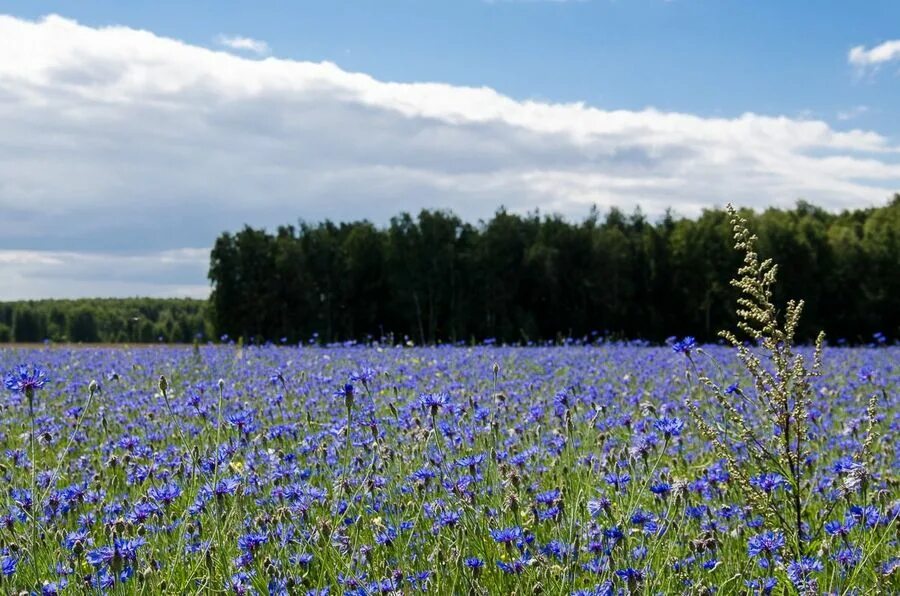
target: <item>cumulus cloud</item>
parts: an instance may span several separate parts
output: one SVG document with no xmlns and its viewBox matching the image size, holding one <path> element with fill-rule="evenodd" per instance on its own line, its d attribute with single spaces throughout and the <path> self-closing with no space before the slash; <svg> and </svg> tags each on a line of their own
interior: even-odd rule
<svg viewBox="0 0 900 596">
<path fill-rule="evenodd" d="M 238 36 L 234 36 L 218 35 L 217 42 L 221 45 L 236 50 L 246 51 L 254 53 L 258 55 L 266 55 L 270 53 L 270 46 L 264 41 L 258 40 L 246 37 Z"/>
<path fill-rule="evenodd" d="M 849 63 L 860 68 L 871 67 L 876 67 L 887 62 L 900 60 L 900 40 L 893 40 L 884 42 L 869 49 L 862 45 L 854 47 L 848 52 L 848 59 Z"/>
<path fill-rule="evenodd" d="M 790 205 L 800 196 L 833 210 L 881 203 L 900 186 L 900 151 L 894 141 L 870 130 L 837 130 L 822 121 L 748 113 L 727 119 L 655 110 L 607 110 L 583 104 L 517 100 L 489 88 L 383 81 L 330 64 L 280 59 L 249 59 L 124 27 L 91 28 L 55 15 L 35 22 L 0 16 L 0 207 L 5 223 L 0 250 L 138 256 L 151 260 L 170 250 L 211 246 L 217 234 L 244 225 L 271 226 L 305 220 L 367 218 L 382 223 L 398 211 L 448 207 L 469 220 L 490 216 L 501 203 L 513 211 L 541 210 L 581 218 L 591 206 L 640 207 L 652 216 L 670 207 L 687 216 L 730 200 L 745 206 Z M 24 287 L 59 295 L 61 282 L 48 273 L 41 286 L 18 275 L 0 288 L 0 298 L 25 294 Z M 150 269 L 141 282 L 172 290 L 164 271 Z M 197 266 L 192 283 L 173 282 L 179 287 L 203 287 L 205 266 Z M 36 273 L 49 265 L 37 262 L 30 265 Z"/>
</svg>

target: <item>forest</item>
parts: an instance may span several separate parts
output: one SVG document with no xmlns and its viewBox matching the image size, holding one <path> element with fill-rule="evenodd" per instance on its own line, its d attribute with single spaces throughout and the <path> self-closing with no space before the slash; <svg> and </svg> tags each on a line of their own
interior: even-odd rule
<svg viewBox="0 0 900 596">
<path fill-rule="evenodd" d="M 629 214 L 614 208 L 604 214 L 593 208 L 581 221 L 536 213 L 519 215 L 500 208 L 490 220 L 469 224 L 447 210 L 423 210 L 417 215 L 399 214 L 382 228 L 368 221 L 307 223 L 281 226 L 273 232 L 250 227 L 221 234 L 212 247 L 209 274 L 212 290 L 209 300 L 139 298 L 22 301 L 0 303 L 0 342 L 179 342 L 233 340 L 285 343 L 383 340 L 396 343 L 530 343 L 640 338 L 657 343 L 670 336 L 692 335 L 703 341 L 715 340 L 717 329 L 733 328 L 735 291 L 729 282 L 741 259 L 732 248 L 731 230 L 725 211 L 710 208 L 696 218 L 675 218 L 671 213 L 652 221 L 639 211 Z M 832 213 L 801 200 L 790 210 L 743 211 L 758 235 L 761 255 L 781 264 L 775 299 L 802 298 L 807 303 L 798 336 L 807 340 L 822 328 L 834 343 L 868 344 L 874 336 L 892 339 L 900 336 L 900 193 L 882 207 Z"/>
<path fill-rule="evenodd" d="M 15 302 L 0 302 L 0 342 L 36 343 L 47 340 L 61 342 L 86 343 L 189 343 L 197 339 L 210 338 L 212 327 L 207 318 L 207 302 L 203 300 L 142 298 L 98 298 L 92 299 L 19 301 Z"/>
<path fill-rule="evenodd" d="M 493 341 L 524 344 L 572 339 L 593 341 L 598 338 L 662 340 L 673 335 L 692 335 L 704 341 L 715 340 L 718 329 L 734 327 L 736 292 L 729 282 L 742 260 L 732 248 L 731 226 L 724 210 L 708 209 L 695 219 L 666 216 L 652 222 L 639 211 L 629 215 L 615 208 L 602 216 L 595 208 L 579 223 L 554 215 L 517 215 L 500 208 L 490 220 L 472 224 L 447 211 L 423 210 L 416 217 L 400 213 L 383 229 L 367 221 L 287 225 L 273 232 L 249 227 L 219 236 L 212 251 L 209 277 L 213 287 L 209 314 L 217 333 L 240 337 L 292 342 L 380 339 L 421 344 Z M 781 266 L 775 299 L 802 298 L 807 302 L 798 336 L 808 340 L 823 328 L 833 342 L 867 343 L 874 337 L 897 337 L 900 326 L 900 194 L 883 207 L 833 213 L 800 200 L 791 210 L 744 211 L 759 238 L 761 256 L 774 259 Z"/>
</svg>

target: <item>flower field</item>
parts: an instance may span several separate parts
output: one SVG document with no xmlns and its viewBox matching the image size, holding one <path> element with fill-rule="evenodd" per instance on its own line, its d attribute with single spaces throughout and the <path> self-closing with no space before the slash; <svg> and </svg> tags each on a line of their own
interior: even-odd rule
<svg viewBox="0 0 900 596">
<path fill-rule="evenodd" d="M 278 347 L 19 348 L 0 351 L 0 370 L 7 371 L 1 419 L 0 593 L 223 594 L 696 594 L 900 594 L 900 397 L 900 347 L 824 348 L 822 373 L 813 380 L 803 456 L 791 470 L 756 465 L 745 431 L 732 432 L 736 418 L 705 389 L 717 387 L 766 447 L 784 440 L 756 405 L 756 387 L 730 348 L 678 342 L 674 348 L 618 344 L 526 348 Z M 709 430 L 726 439 L 730 462 L 710 439 Z M 797 504 L 797 534 L 790 533 Z"/>
</svg>

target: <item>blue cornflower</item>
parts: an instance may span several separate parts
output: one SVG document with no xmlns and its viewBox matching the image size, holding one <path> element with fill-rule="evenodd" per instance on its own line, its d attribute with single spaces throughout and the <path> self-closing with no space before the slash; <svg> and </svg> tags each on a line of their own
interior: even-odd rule
<svg viewBox="0 0 900 596">
<path fill-rule="evenodd" d="M 551 489 L 551 490 L 541 493 L 535 496 L 535 501 L 541 504 L 550 505 L 554 503 L 560 499 L 561 495 L 561 491 L 558 489 Z"/>
<path fill-rule="evenodd" d="M 378 374 L 376 370 L 370 367 L 365 367 L 349 375 L 350 381 L 362 383 L 364 386 L 372 382 Z"/>
<path fill-rule="evenodd" d="M 389 546 L 395 541 L 398 535 L 397 530 L 392 527 L 386 527 L 385 530 L 376 534 L 375 539 L 376 544 Z"/>
<path fill-rule="evenodd" d="M 685 426 L 684 421 L 677 417 L 663 417 L 655 421 L 654 426 L 657 431 L 662 432 L 667 439 L 671 437 L 679 437 Z"/>
<path fill-rule="evenodd" d="M 447 511 L 440 514 L 438 518 L 438 522 L 440 526 L 445 527 L 455 527 L 459 522 L 461 518 L 461 513 L 457 511 Z"/>
<path fill-rule="evenodd" d="M 249 533 L 238 538 L 238 547 L 242 552 L 249 553 L 253 552 L 268 541 L 267 535 L 263 533 Z"/>
<path fill-rule="evenodd" d="M 530 563 L 530 559 L 523 557 L 510 562 L 497 561 L 497 565 L 504 573 L 511 574 L 520 574 L 524 571 L 526 566 Z"/>
<path fill-rule="evenodd" d="M 234 478 L 226 478 L 218 481 L 212 491 L 215 497 L 221 498 L 227 495 L 234 495 L 240 483 L 238 479 Z"/>
<path fill-rule="evenodd" d="M 830 520 L 824 524 L 824 529 L 827 534 L 831 536 L 838 536 L 844 538 L 848 536 L 852 529 L 856 524 L 856 520 L 852 517 L 848 516 L 843 522 L 839 520 Z"/>
<path fill-rule="evenodd" d="M 861 547 L 845 547 L 833 554 L 831 558 L 846 570 L 851 569 L 859 564 L 862 558 L 863 553 Z"/>
<path fill-rule="evenodd" d="M 153 499 L 161 503 L 165 506 L 171 505 L 181 494 L 181 488 L 176 484 L 170 483 L 159 487 L 154 487 L 149 490 L 149 496 Z"/>
<path fill-rule="evenodd" d="M 597 517 L 602 513 L 610 511 L 611 505 L 611 501 L 605 497 L 600 498 L 587 501 L 587 507 L 590 517 Z"/>
<path fill-rule="evenodd" d="M 495 542 L 503 544 L 509 544 L 517 542 L 521 539 L 523 534 L 521 528 L 517 527 L 513 527 L 493 530 L 490 530 L 490 534 L 495 541 Z"/>
<path fill-rule="evenodd" d="M 446 406 L 449 400 L 447 393 L 439 393 L 424 393 L 419 396 L 418 401 L 420 406 L 424 409 L 429 410 L 431 415 L 434 416 L 438 413 L 438 411 Z"/>
<path fill-rule="evenodd" d="M 650 491 L 656 495 L 665 498 L 671 492 L 672 488 L 671 484 L 665 481 L 661 481 L 650 486 Z"/>
<path fill-rule="evenodd" d="M 115 540 L 115 548 L 121 556 L 123 560 L 130 562 L 136 561 L 138 549 L 146 544 L 146 540 L 142 537 L 138 537 L 130 539 L 119 539 Z"/>
<path fill-rule="evenodd" d="M 645 571 L 630 567 L 622 569 L 616 570 L 615 575 L 626 581 L 631 586 L 641 583 L 645 577 Z"/>
<path fill-rule="evenodd" d="M 765 472 L 750 478 L 750 484 L 768 494 L 769 494 L 778 489 L 783 489 L 789 487 L 787 480 L 780 474 L 772 472 Z"/>
<path fill-rule="evenodd" d="M 766 578 L 745 580 L 744 583 L 746 587 L 750 589 L 752 596 L 769 596 L 773 591 L 777 584 L 777 579 L 773 577 Z"/>
<path fill-rule="evenodd" d="M 88 552 L 87 555 L 87 559 L 90 564 L 96 568 L 99 568 L 107 565 L 113 561 L 117 554 L 114 548 L 110 546 L 104 546 Z"/>
<path fill-rule="evenodd" d="M 335 398 L 343 398 L 345 402 L 345 405 L 348 410 L 352 409 L 354 404 L 354 387 L 351 383 L 347 383 L 337 389 L 333 394 Z"/>
<path fill-rule="evenodd" d="M 624 490 L 625 486 L 630 482 L 631 478 L 630 474 L 626 473 L 609 472 L 604 475 L 604 480 L 610 485 L 614 486 L 616 490 Z"/>
<path fill-rule="evenodd" d="M 617 526 L 612 526 L 614 527 L 607 528 L 603 530 L 603 535 L 614 545 L 624 538 L 624 533 L 622 529 Z"/>
<path fill-rule="evenodd" d="M 456 465 L 466 468 L 469 468 L 470 472 L 474 475 L 477 467 L 482 464 L 485 458 L 484 454 L 480 453 L 462 457 L 456 460 Z"/>
<path fill-rule="evenodd" d="M 62 543 L 65 548 L 74 552 L 78 553 L 82 552 L 85 547 L 92 545 L 92 540 L 88 531 L 86 530 L 77 530 L 66 535 Z"/>
<path fill-rule="evenodd" d="M 0 559 L 0 572 L 3 576 L 8 577 L 13 575 L 16 571 L 18 563 L 18 559 L 12 556 L 7 556 Z"/>
<path fill-rule="evenodd" d="M 875 369 L 869 366 L 863 366 L 858 372 L 858 378 L 860 382 L 865 383 L 870 383 L 874 382 L 875 377 L 876 373 Z"/>
<path fill-rule="evenodd" d="M 730 395 L 735 393 L 739 391 L 739 383 L 735 382 L 729 385 L 728 385 L 724 391 L 725 396 L 726 395 Z"/>
<path fill-rule="evenodd" d="M 800 559 L 792 561 L 787 565 L 787 573 L 789 578 L 796 588 L 801 592 L 811 591 L 815 589 L 815 581 L 812 577 L 812 574 L 823 569 L 822 563 L 814 557 L 804 557 Z"/>
<path fill-rule="evenodd" d="M 35 391 L 43 388 L 45 384 L 49 379 L 41 368 L 36 365 L 32 365 L 30 371 L 26 365 L 23 364 L 18 366 L 16 370 L 7 374 L 5 378 L 5 385 L 8 390 L 25 395 L 32 398 Z"/>
<path fill-rule="evenodd" d="M 689 356 L 692 350 L 696 345 L 696 341 L 694 337 L 690 336 L 686 336 L 681 340 L 675 342 L 672 346 L 673 351 L 677 353 L 681 353 Z"/>
<path fill-rule="evenodd" d="M 767 530 L 748 539 L 748 553 L 750 557 L 757 558 L 764 557 L 760 562 L 761 566 L 765 567 L 769 558 L 774 558 L 785 545 L 785 538 L 783 533 Z"/>
<path fill-rule="evenodd" d="M 484 561 L 477 557 L 469 557 L 464 560 L 464 564 L 469 568 L 475 570 L 481 570 L 484 566 Z"/>
</svg>

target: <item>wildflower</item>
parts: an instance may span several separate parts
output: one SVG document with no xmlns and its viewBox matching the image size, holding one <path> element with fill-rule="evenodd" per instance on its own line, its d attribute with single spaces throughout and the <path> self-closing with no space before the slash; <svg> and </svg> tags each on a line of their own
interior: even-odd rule
<svg viewBox="0 0 900 596">
<path fill-rule="evenodd" d="M 748 553 L 750 557 L 757 558 L 764 557 L 759 561 L 761 567 L 767 567 L 769 559 L 774 559 L 785 545 L 785 538 L 783 533 L 768 530 L 749 538 L 748 543 Z"/>
<path fill-rule="evenodd" d="M 650 491 L 654 494 L 660 497 L 664 498 L 668 496 L 672 489 L 671 483 L 665 482 L 659 482 L 650 486 Z"/>
<path fill-rule="evenodd" d="M 335 391 L 333 395 L 337 398 L 343 398 L 345 403 L 345 408 L 348 410 L 352 410 L 354 405 L 354 386 L 350 383 L 346 383 Z"/>
<path fill-rule="evenodd" d="M 673 351 L 677 353 L 681 353 L 687 356 L 690 356 L 691 351 L 696 345 L 696 341 L 694 337 L 690 336 L 686 336 L 681 340 L 675 342 L 672 346 Z"/>
<path fill-rule="evenodd" d="M 30 372 L 26 365 L 22 364 L 13 372 L 8 373 L 5 378 L 5 385 L 7 389 L 16 393 L 22 394 L 29 398 L 33 397 L 35 391 L 43 388 L 49 380 L 44 371 L 36 365 L 32 365 Z"/>
<path fill-rule="evenodd" d="M 831 536 L 838 536 L 842 538 L 846 538 L 856 524 L 856 520 L 852 517 L 848 516 L 844 522 L 837 520 L 830 520 L 824 524 L 824 529 L 827 534 Z"/>
<path fill-rule="evenodd" d="M 605 497 L 600 497 L 602 498 L 589 500 L 587 504 L 587 507 L 590 517 L 597 517 L 604 512 L 608 513 L 611 508 L 611 501 Z"/>
<path fill-rule="evenodd" d="M 378 374 L 375 369 L 368 367 L 364 367 L 358 371 L 351 373 L 349 377 L 352 382 L 358 382 L 367 385 L 373 381 Z"/>
<path fill-rule="evenodd" d="M 153 499 L 161 503 L 165 506 L 171 505 L 181 494 L 181 489 L 177 484 L 171 483 L 158 487 L 154 487 L 150 489 L 149 496 Z"/>
<path fill-rule="evenodd" d="M 873 383 L 875 378 L 876 372 L 872 367 L 868 366 L 864 366 L 858 370 L 858 378 L 861 383 Z"/>
<path fill-rule="evenodd" d="M 780 474 L 772 472 L 766 472 L 750 478 L 750 484 L 768 494 L 770 494 L 778 489 L 783 489 L 789 487 L 787 480 Z"/>
<path fill-rule="evenodd" d="M 814 557 L 804 557 L 800 559 L 792 561 L 787 565 L 787 574 L 789 578 L 794 585 L 801 593 L 809 591 L 816 591 L 816 583 L 812 576 L 813 573 L 824 570 L 821 562 Z"/>
<path fill-rule="evenodd" d="M 422 408 L 430 411 L 430 415 L 433 417 L 437 415 L 438 411 L 446 406 L 448 402 L 448 396 L 444 393 L 426 393 L 420 395 L 418 399 L 419 404 Z"/>
<path fill-rule="evenodd" d="M 746 587 L 750 589 L 750 593 L 754 596 L 769 596 L 777 585 L 777 579 L 773 577 L 769 577 L 767 578 L 745 580 L 744 583 Z"/>
<path fill-rule="evenodd" d="M 614 486 L 616 490 L 624 490 L 627 484 L 630 482 L 631 478 L 630 474 L 625 473 L 609 472 L 604 475 L 604 480 L 610 485 Z"/>
<path fill-rule="evenodd" d="M 832 555 L 832 559 L 840 565 L 843 569 L 848 570 L 858 565 L 862 558 L 862 549 L 858 547 L 846 547 L 841 549 Z"/>
<path fill-rule="evenodd" d="M 684 421 L 677 417 L 663 417 L 655 421 L 654 426 L 656 430 L 663 433 L 666 439 L 673 437 L 679 437 L 685 425 Z"/>
<path fill-rule="evenodd" d="M 528 558 L 524 557 L 511 561 L 513 562 L 506 562 L 501 560 L 497 561 L 497 565 L 504 573 L 511 574 L 521 574 L 525 568 L 531 561 Z"/>
<path fill-rule="evenodd" d="M 257 550 L 262 545 L 268 541 L 267 535 L 263 533 L 249 533 L 238 538 L 238 547 L 242 552 L 251 553 Z"/>
<path fill-rule="evenodd" d="M 507 528 L 494 530 L 490 530 L 490 534 L 495 541 L 495 542 L 503 544 L 510 544 L 519 541 L 522 537 L 523 534 L 521 528 L 516 527 Z"/>
<path fill-rule="evenodd" d="M 633 592 L 638 584 L 644 581 L 646 575 L 644 571 L 630 567 L 626 568 L 615 571 L 616 576 L 626 581 L 629 585 L 629 589 Z"/>
<path fill-rule="evenodd" d="M 16 571 L 18 564 L 18 559 L 12 556 L 7 556 L 0 559 L 0 572 L 3 576 L 8 577 L 12 576 Z"/>
</svg>

